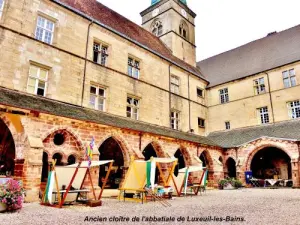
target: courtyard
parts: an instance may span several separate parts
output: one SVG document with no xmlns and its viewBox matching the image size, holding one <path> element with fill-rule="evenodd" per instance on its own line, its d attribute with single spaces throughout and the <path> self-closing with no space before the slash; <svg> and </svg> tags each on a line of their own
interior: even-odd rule
<svg viewBox="0 0 300 225">
<path fill-rule="evenodd" d="M 94 208 L 79 206 L 68 206 L 62 209 L 41 206 L 37 203 L 26 203 L 20 212 L 0 214 L 0 221 L 4 221 L 5 225 L 23 225 L 70 224 L 74 225 L 91 224 L 187 224 L 204 224 L 208 223 L 213 224 L 300 224 L 299 217 L 300 209 L 299 205 L 300 201 L 300 189 L 240 189 L 238 190 L 209 190 L 201 196 L 183 197 L 168 201 L 173 205 L 170 207 L 165 207 L 157 202 L 152 202 L 145 204 L 140 204 L 128 202 L 120 202 L 115 199 L 103 198 L 103 206 Z"/>
</svg>

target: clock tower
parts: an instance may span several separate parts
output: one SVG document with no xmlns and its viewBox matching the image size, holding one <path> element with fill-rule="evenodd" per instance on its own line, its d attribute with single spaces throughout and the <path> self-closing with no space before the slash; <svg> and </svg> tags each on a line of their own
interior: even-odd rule
<svg viewBox="0 0 300 225">
<path fill-rule="evenodd" d="M 172 51 L 173 55 L 177 57 L 191 65 L 196 66 L 196 57 L 195 34 L 195 24 L 194 24 L 196 15 L 187 5 L 187 0 L 151 0 L 151 6 L 142 12 L 141 11 L 142 21 L 142 26 L 147 30 L 160 38 L 169 48 Z"/>
</svg>

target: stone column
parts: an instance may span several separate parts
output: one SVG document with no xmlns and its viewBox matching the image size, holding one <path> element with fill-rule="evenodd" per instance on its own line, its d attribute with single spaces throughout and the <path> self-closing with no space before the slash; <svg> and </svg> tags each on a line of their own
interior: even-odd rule
<svg viewBox="0 0 300 225">
<path fill-rule="evenodd" d="M 39 201 L 40 185 L 41 181 L 42 163 L 42 159 L 44 147 L 42 142 L 40 138 L 30 137 L 28 137 L 28 142 L 23 144 L 26 146 L 25 152 L 26 151 L 24 164 L 23 169 L 23 184 L 26 191 L 26 194 L 25 201 L 30 202 L 32 202 Z"/>
<path fill-rule="evenodd" d="M 26 160 L 23 159 L 15 159 L 14 174 L 14 179 L 18 180 L 22 180 L 23 176 L 24 161 Z"/>
<path fill-rule="evenodd" d="M 298 188 L 300 187 L 299 180 L 299 160 L 297 159 L 292 159 L 291 161 L 292 177 L 293 183 L 293 187 Z"/>
</svg>

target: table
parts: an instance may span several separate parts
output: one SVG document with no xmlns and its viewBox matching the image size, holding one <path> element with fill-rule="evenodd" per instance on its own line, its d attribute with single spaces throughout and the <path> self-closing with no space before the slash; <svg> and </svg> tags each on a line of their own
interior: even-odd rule
<svg viewBox="0 0 300 225">
<path fill-rule="evenodd" d="M 271 184 L 269 185 L 273 187 L 274 186 L 277 184 L 281 184 L 283 187 L 284 183 L 284 180 L 280 179 L 274 180 L 276 179 L 265 179 L 265 187 L 267 183 Z"/>
<path fill-rule="evenodd" d="M 87 194 L 88 193 L 91 191 L 87 189 L 82 189 L 80 190 L 70 190 L 69 189 L 68 194 L 77 193 L 76 201 L 81 202 L 86 202 L 88 201 Z M 61 194 L 61 199 L 63 199 L 63 197 L 66 192 L 66 190 L 60 190 L 59 192 L 55 191 L 51 192 L 55 195 L 55 202 L 58 202 L 58 196 L 56 195 Z M 83 195 L 83 199 L 79 200 L 78 201 L 78 197 L 81 195 Z"/>
</svg>

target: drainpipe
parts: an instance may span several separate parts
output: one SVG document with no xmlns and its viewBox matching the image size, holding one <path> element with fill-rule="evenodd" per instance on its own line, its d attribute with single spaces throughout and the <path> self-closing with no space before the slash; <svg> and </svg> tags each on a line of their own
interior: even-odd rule
<svg viewBox="0 0 300 225">
<path fill-rule="evenodd" d="M 299 154 L 298 161 L 298 179 L 299 181 L 298 185 L 300 188 L 300 167 L 299 169 L 300 165 L 300 141 L 295 142 L 297 143 L 298 147 Z M 293 177 L 293 174 L 292 175 Z"/>
<path fill-rule="evenodd" d="M 191 130 L 191 108 L 190 93 L 190 74 L 188 74 L 188 95 L 189 109 L 189 133 Z"/>
<path fill-rule="evenodd" d="M 270 101 L 272 114 L 273 123 L 275 123 L 275 119 L 274 110 L 272 98 L 271 91 L 270 83 L 269 74 L 265 72 L 265 73 L 267 76 L 268 85 L 268 89 Z"/>
<path fill-rule="evenodd" d="M 86 76 L 87 60 L 88 51 L 89 43 L 90 28 L 91 26 L 94 22 L 92 19 L 90 23 L 89 23 L 87 35 L 86 48 L 85 57 L 84 72 L 83 78 L 82 91 L 81 102 L 81 106 L 83 106 L 84 96 L 85 86 Z"/>
<path fill-rule="evenodd" d="M 172 64 L 169 64 L 169 122 L 170 120 L 169 124 L 171 124 L 171 68 Z"/>
<path fill-rule="evenodd" d="M 141 153 L 142 143 L 142 138 L 143 134 L 141 131 L 139 134 L 139 149 Z"/>
</svg>

